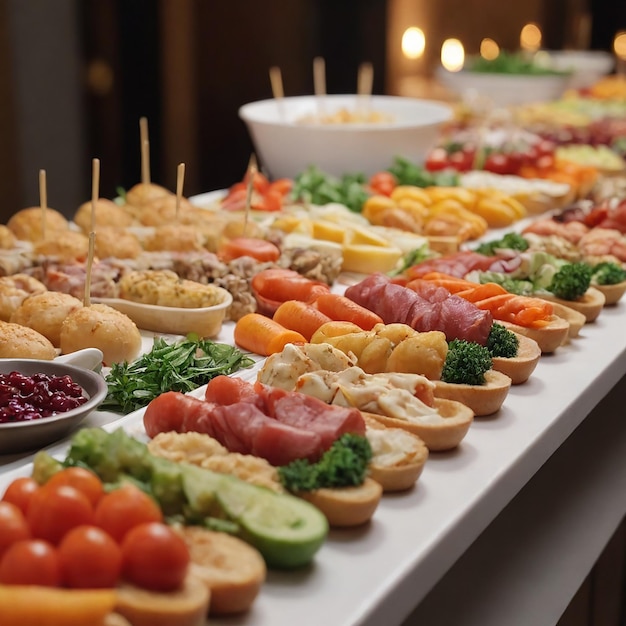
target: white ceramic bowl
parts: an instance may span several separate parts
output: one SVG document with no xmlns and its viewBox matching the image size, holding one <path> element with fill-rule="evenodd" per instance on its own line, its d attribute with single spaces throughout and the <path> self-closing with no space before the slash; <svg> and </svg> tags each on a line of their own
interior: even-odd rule
<svg viewBox="0 0 626 626">
<path fill-rule="evenodd" d="M 232 303 L 233 297 L 227 290 L 216 286 L 221 302 L 210 307 L 188 308 L 161 306 L 141 303 L 119 298 L 93 298 L 92 300 L 109 306 L 116 309 L 131 318 L 140 329 L 161 333 L 183 335 L 194 333 L 203 338 L 217 336 L 220 331 L 228 309 Z"/>
<path fill-rule="evenodd" d="M 84 419 L 102 403 L 107 393 L 107 383 L 101 375 L 91 370 L 60 362 L 29 359 L 0 359 L 0 373 L 6 374 L 15 371 L 30 376 L 37 373 L 59 376 L 69 375 L 73 381 L 81 386 L 88 400 L 77 408 L 52 416 L 30 421 L 0 423 L 0 454 L 12 454 L 39 449 L 63 438 L 76 428 Z"/>
<path fill-rule="evenodd" d="M 545 74 L 539 75 L 517 74 L 503 74 L 487 72 L 473 72 L 466 70 L 451 72 L 439 67 L 437 71 L 437 77 L 444 86 L 461 98 L 467 98 L 473 95 L 478 95 L 489 99 L 493 105 L 501 107 L 550 101 L 559 98 L 569 86 L 569 74 Z"/>
<path fill-rule="evenodd" d="M 318 115 L 320 101 L 314 96 L 301 96 L 252 102 L 244 105 L 239 110 L 239 116 L 246 124 L 259 159 L 267 172 L 273 178 L 287 177 L 292 178 L 312 165 L 324 172 L 336 176 L 360 172 L 369 175 L 392 166 L 394 157 L 400 156 L 417 163 L 423 162 L 427 154 L 437 141 L 441 124 L 452 118 L 452 110 L 448 105 L 432 101 L 392 96 L 374 96 L 369 99 L 368 110 L 391 117 L 390 121 L 357 123 L 303 123 L 301 118 Z M 360 98 L 355 95 L 328 95 L 322 97 L 323 113 L 328 116 L 342 110 L 357 112 Z"/>
<path fill-rule="evenodd" d="M 562 51 L 547 51 L 546 53 L 549 64 L 555 69 L 562 71 L 571 72 L 567 88 L 576 89 L 584 88 L 590 86 L 612 71 L 615 63 L 614 56 L 608 52 L 599 50 L 589 50 L 583 51 L 566 50 Z"/>
</svg>

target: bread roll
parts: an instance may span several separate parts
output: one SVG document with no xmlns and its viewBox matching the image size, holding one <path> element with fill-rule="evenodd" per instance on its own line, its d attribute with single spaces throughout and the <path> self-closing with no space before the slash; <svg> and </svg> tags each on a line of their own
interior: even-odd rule
<svg viewBox="0 0 626 626">
<path fill-rule="evenodd" d="M 159 185 L 152 183 L 138 183 L 129 189 L 126 193 L 126 208 L 132 212 L 137 210 L 155 200 L 170 195 L 174 195 L 167 189 Z"/>
<path fill-rule="evenodd" d="M 96 202 L 93 212 L 95 217 L 95 227 L 99 235 L 101 228 L 110 226 L 123 227 L 131 225 L 134 221 L 132 215 L 122 207 L 117 205 L 111 200 L 103 198 L 99 198 Z M 77 210 L 74 216 L 73 220 L 81 229 L 86 234 L 90 233 L 94 228 L 92 226 L 92 202 L 90 201 L 82 204 Z"/>
<path fill-rule="evenodd" d="M 0 225 L 0 249 L 9 250 L 15 247 L 16 243 L 16 237 L 6 225 Z"/>
<path fill-rule="evenodd" d="M 101 259 L 111 258 L 128 259 L 136 258 L 143 252 L 143 248 L 137 236 L 124 228 L 120 228 L 113 226 L 107 226 L 98 229 L 95 239 L 95 255 Z"/>
<path fill-rule="evenodd" d="M 63 262 L 72 262 L 78 260 L 82 260 L 87 257 L 89 246 L 89 240 L 87 236 L 78 232 L 68 230 L 61 232 L 57 232 L 53 234 L 48 233 L 45 239 L 35 243 L 34 248 L 35 254 L 49 257 L 53 257 Z"/>
<path fill-rule="evenodd" d="M 11 316 L 11 322 L 32 328 L 43 335 L 56 347 L 60 347 L 60 337 L 61 327 L 66 317 L 75 310 L 84 306 L 80 300 L 66 293 L 47 291 L 42 293 L 34 294 L 26 298 Z"/>
<path fill-rule="evenodd" d="M 148 251 L 154 251 L 199 252 L 204 250 L 203 243 L 203 238 L 201 233 L 195 226 L 179 224 L 158 225 L 153 234 L 146 239 L 144 248 Z"/>
<path fill-rule="evenodd" d="M 60 339 L 61 352 L 65 354 L 85 348 L 93 347 L 98 348 L 103 352 L 103 361 L 107 366 L 115 363 L 134 360 L 139 354 L 142 344 L 141 335 L 135 323 L 126 315 L 104 304 L 93 304 L 79 308 L 69 314 L 61 326 Z"/>
<path fill-rule="evenodd" d="M 8 221 L 7 226 L 18 239 L 28 241 L 37 242 L 43 239 L 43 224 L 42 209 L 39 207 L 30 207 L 19 211 L 12 216 Z M 60 232 L 67 231 L 69 227 L 69 222 L 61 213 L 51 208 L 47 208 L 45 214 L 45 226 L 46 236 L 49 237 L 52 232 Z"/>
<path fill-rule="evenodd" d="M 9 321 L 13 313 L 21 304 L 26 298 L 35 293 L 41 293 L 47 291 L 46 286 L 38 280 L 26 274 L 15 274 L 11 276 L 0 277 L 0 320 Z"/>
<path fill-rule="evenodd" d="M 52 360 L 57 356 L 57 351 L 50 341 L 40 333 L 30 328 L 12 323 L 0 321 L 0 358 L 20 358 L 29 359 Z"/>
</svg>

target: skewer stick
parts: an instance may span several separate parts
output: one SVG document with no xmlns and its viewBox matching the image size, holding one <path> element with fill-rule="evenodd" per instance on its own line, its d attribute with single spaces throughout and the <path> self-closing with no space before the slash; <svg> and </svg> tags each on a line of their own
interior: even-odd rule
<svg viewBox="0 0 626 626">
<path fill-rule="evenodd" d="M 140 129 L 140 144 L 141 162 L 142 182 L 146 184 L 150 183 L 150 169 L 149 146 L 149 139 L 148 122 L 147 118 L 144 116 L 139 119 Z"/>
<path fill-rule="evenodd" d="M 180 163 L 177 168 L 177 181 L 176 194 L 175 217 L 176 221 L 178 221 L 180 212 L 180 208 L 183 190 L 185 171 L 185 163 Z"/>
<path fill-rule="evenodd" d="M 316 97 L 318 110 L 318 114 L 322 115 L 324 111 L 324 97 L 326 94 L 325 61 L 322 57 L 315 57 L 313 61 L 314 85 L 314 92 Z"/>
<path fill-rule="evenodd" d="M 242 234 L 244 237 L 246 233 L 251 205 L 254 181 L 255 176 L 258 170 L 255 153 L 251 153 L 247 171 L 247 187 L 246 202 L 244 216 L 244 222 Z"/>
<path fill-rule="evenodd" d="M 90 231 L 95 231 L 96 225 L 96 208 L 99 195 L 100 164 L 100 159 L 94 158 L 92 162 L 92 187 L 91 210 L 91 214 Z"/>
<path fill-rule="evenodd" d="M 150 184 L 150 166 L 149 143 L 148 139 L 142 142 L 142 184 Z"/>
<path fill-rule="evenodd" d="M 46 235 L 46 223 L 47 201 L 47 195 L 46 172 L 43 168 L 39 172 L 39 188 L 40 196 L 41 218 L 41 239 L 45 241 Z"/>
<path fill-rule="evenodd" d="M 84 306 L 90 306 L 91 302 L 90 300 L 91 280 L 95 246 L 95 232 L 91 231 L 89 234 L 89 241 L 85 283 L 85 288 L 83 302 Z"/>
<path fill-rule="evenodd" d="M 95 251 L 95 231 L 96 227 L 95 212 L 96 204 L 99 197 L 100 163 L 99 159 L 95 158 L 92 161 L 92 189 L 91 212 L 91 227 L 89 235 L 89 241 L 86 270 L 84 299 L 83 306 L 90 306 L 91 277 L 92 273 L 93 262 Z"/>
<path fill-rule="evenodd" d="M 281 118 L 284 118 L 284 109 L 283 102 L 284 94 L 282 78 L 282 74 L 280 68 L 276 66 L 271 66 L 269 72 L 273 96 L 277 103 L 279 110 L 279 114 Z"/>
<path fill-rule="evenodd" d="M 364 111 L 368 110 L 373 87 L 373 68 L 372 64 L 368 62 L 364 62 L 359 67 L 357 85 L 358 102 L 359 102 L 358 108 Z"/>
</svg>

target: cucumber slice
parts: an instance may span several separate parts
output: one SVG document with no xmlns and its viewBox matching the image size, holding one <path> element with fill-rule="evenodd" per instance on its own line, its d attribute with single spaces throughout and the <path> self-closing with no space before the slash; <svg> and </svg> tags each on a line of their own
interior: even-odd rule
<svg viewBox="0 0 626 626">
<path fill-rule="evenodd" d="M 284 568 L 295 568 L 309 563 L 324 541 L 328 532 L 328 524 L 324 515 L 315 507 L 307 502 L 289 494 L 280 494 L 265 488 L 250 484 L 228 475 L 219 475 L 199 467 L 185 466 L 183 472 L 183 487 L 191 507 L 197 511 L 219 505 L 225 517 L 237 523 L 240 528 L 240 536 L 260 551 L 269 567 Z"/>
</svg>

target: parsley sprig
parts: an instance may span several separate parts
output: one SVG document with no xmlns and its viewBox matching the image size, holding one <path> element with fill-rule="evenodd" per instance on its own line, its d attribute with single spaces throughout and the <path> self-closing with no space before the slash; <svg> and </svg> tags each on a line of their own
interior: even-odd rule
<svg viewBox="0 0 626 626">
<path fill-rule="evenodd" d="M 156 336 L 152 349 L 130 364 L 126 362 L 114 364 L 106 377 L 109 393 L 100 408 L 125 414 L 146 406 L 150 401 L 162 393 L 169 391 L 189 392 L 205 384 L 218 375 L 227 375 L 251 366 L 254 362 L 249 356 L 234 347 L 189 335 L 185 340 L 170 345 L 162 338 Z"/>
</svg>

